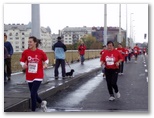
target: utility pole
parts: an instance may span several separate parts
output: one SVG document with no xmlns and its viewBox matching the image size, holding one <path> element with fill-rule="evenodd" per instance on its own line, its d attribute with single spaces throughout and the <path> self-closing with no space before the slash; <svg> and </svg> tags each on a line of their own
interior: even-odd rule
<svg viewBox="0 0 154 118">
<path fill-rule="evenodd" d="M 104 38 L 103 36 L 104 40 L 104 45 L 107 45 L 107 6 L 108 5 L 104 4 Z"/>
<path fill-rule="evenodd" d="M 40 39 L 40 8 L 39 4 L 32 4 L 32 36 L 34 36 L 38 39 Z"/>
<path fill-rule="evenodd" d="M 121 43 L 121 4 L 119 4 L 119 35 L 118 40 L 119 38 L 118 42 Z"/>
<path fill-rule="evenodd" d="M 127 32 L 127 26 L 128 28 L 127 19 L 127 3 L 126 6 L 126 47 L 128 47 L 128 43 Z"/>
</svg>

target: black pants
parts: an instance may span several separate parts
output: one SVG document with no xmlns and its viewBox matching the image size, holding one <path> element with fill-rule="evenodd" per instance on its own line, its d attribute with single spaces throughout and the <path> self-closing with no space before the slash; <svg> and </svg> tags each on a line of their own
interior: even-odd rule
<svg viewBox="0 0 154 118">
<path fill-rule="evenodd" d="M 119 73 L 123 73 L 124 63 L 123 61 L 122 61 L 119 66 Z"/>
<path fill-rule="evenodd" d="M 114 96 L 113 90 L 113 88 L 116 94 L 118 91 L 117 81 L 118 79 L 118 69 L 107 69 L 106 67 L 105 72 L 107 85 L 110 96 Z"/>
<path fill-rule="evenodd" d="M 7 58 L 6 60 L 5 58 L 5 66 L 7 77 L 10 78 L 11 76 L 12 71 L 11 68 L 11 58 Z"/>
<path fill-rule="evenodd" d="M 62 77 L 65 77 L 65 60 L 63 59 L 56 59 L 55 70 L 54 69 L 55 77 L 58 77 L 59 74 L 58 69 L 61 64 L 62 73 Z"/>
<path fill-rule="evenodd" d="M 41 81 L 34 81 L 30 83 L 28 83 L 31 97 L 31 110 L 34 111 L 35 111 L 36 107 L 36 102 L 41 103 L 42 101 L 40 97 L 39 97 L 37 92 L 41 84 Z"/>
<path fill-rule="evenodd" d="M 4 61 L 4 81 L 6 81 L 6 75 L 7 77 L 5 66 L 5 58 Z"/>
<path fill-rule="evenodd" d="M 128 56 L 128 60 L 131 61 L 131 53 L 129 53 Z"/>
</svg>

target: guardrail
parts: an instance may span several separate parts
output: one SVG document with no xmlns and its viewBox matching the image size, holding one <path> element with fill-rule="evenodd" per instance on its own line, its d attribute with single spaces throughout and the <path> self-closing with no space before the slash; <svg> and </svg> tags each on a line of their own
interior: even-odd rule
<svg viewBox="0 0 154 118">
<path fill-rule="evenodd" d="M 13 54 L 12 57 L 11 63 L 12 65 L 11 64 L 12 70 L 12 72 L 18 72 L 22 71 L 22 70 L 21 66 L 19 62 L 21 56 L 21 52 L 17 52 Z M 72 63 L 78 61 L 79 61 L 80 57 L 78 51 L 76 50 L 68 50 L 66 53 L 66 60 L 68 63 Z M 85 55 L 85 60 L 96 58 L 100 57 L 100 51 L 102 50 L 86 50 Z M 55 63 L 55 59 L 54 52 L 52 51 L 48 52 L 46 52 L 47 56 L 49 59 L 49 66 L 53 66 Z"/>
</svg>

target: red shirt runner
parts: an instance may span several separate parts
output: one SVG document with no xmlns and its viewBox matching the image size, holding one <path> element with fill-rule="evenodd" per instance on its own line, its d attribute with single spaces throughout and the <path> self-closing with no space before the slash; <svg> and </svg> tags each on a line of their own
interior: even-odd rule
<svg viewBox="0 0 154 118">
<path fill-rule="evenodd" d="M 47 60 L 47 56 L 46 55 L 42 50 L 38 49 L 37 49 L 34 51 L 33 51 L 29 49 L 25 50 L 22 54 L 22 58 L 21 56 L 20 62 L 23 62 L 27 64 L 28 68 L 26 70 L 26 80 L 28 81 L 32 81 L 36 78 L 42 80 L 44 76 L 43 67 L 43 62 Z"/>
<path fill-rule="evenodd" d="M 117 69 L 120 67 L 116 65 L 116 61 L 117 62 L 121 59 L 123 59 L 122 55 L 116 50 L 115 49 L 111 51 L 107 50 L 105 51 L 101 58 L 101 61 L 105 62 L 105 67 L 108 69 Z"/>
<path fill-rule="evenodd" d="M 117 48 L 117 49 L 121 54 L 124 62 L 125 58 L 125 52 L 126 54 L 125 48 Z"/>
</svg>

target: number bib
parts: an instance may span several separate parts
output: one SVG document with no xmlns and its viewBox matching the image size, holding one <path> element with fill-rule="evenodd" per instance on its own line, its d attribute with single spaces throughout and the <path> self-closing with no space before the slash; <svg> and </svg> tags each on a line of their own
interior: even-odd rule
<svg viewBox="0 0 154 118">
<path fill-rule="evenodd" d="M 109 65 L 114 65 L 114 59 L 115 58 L 109 57 L 107 58 L 106 59 L 106 64 Z"/>
<path fill-rule="evenodd" d="M 28 72 L 31 73 L 37 73 L 38 67 L 38 63 L 28 63 Z"/>
</svg>

